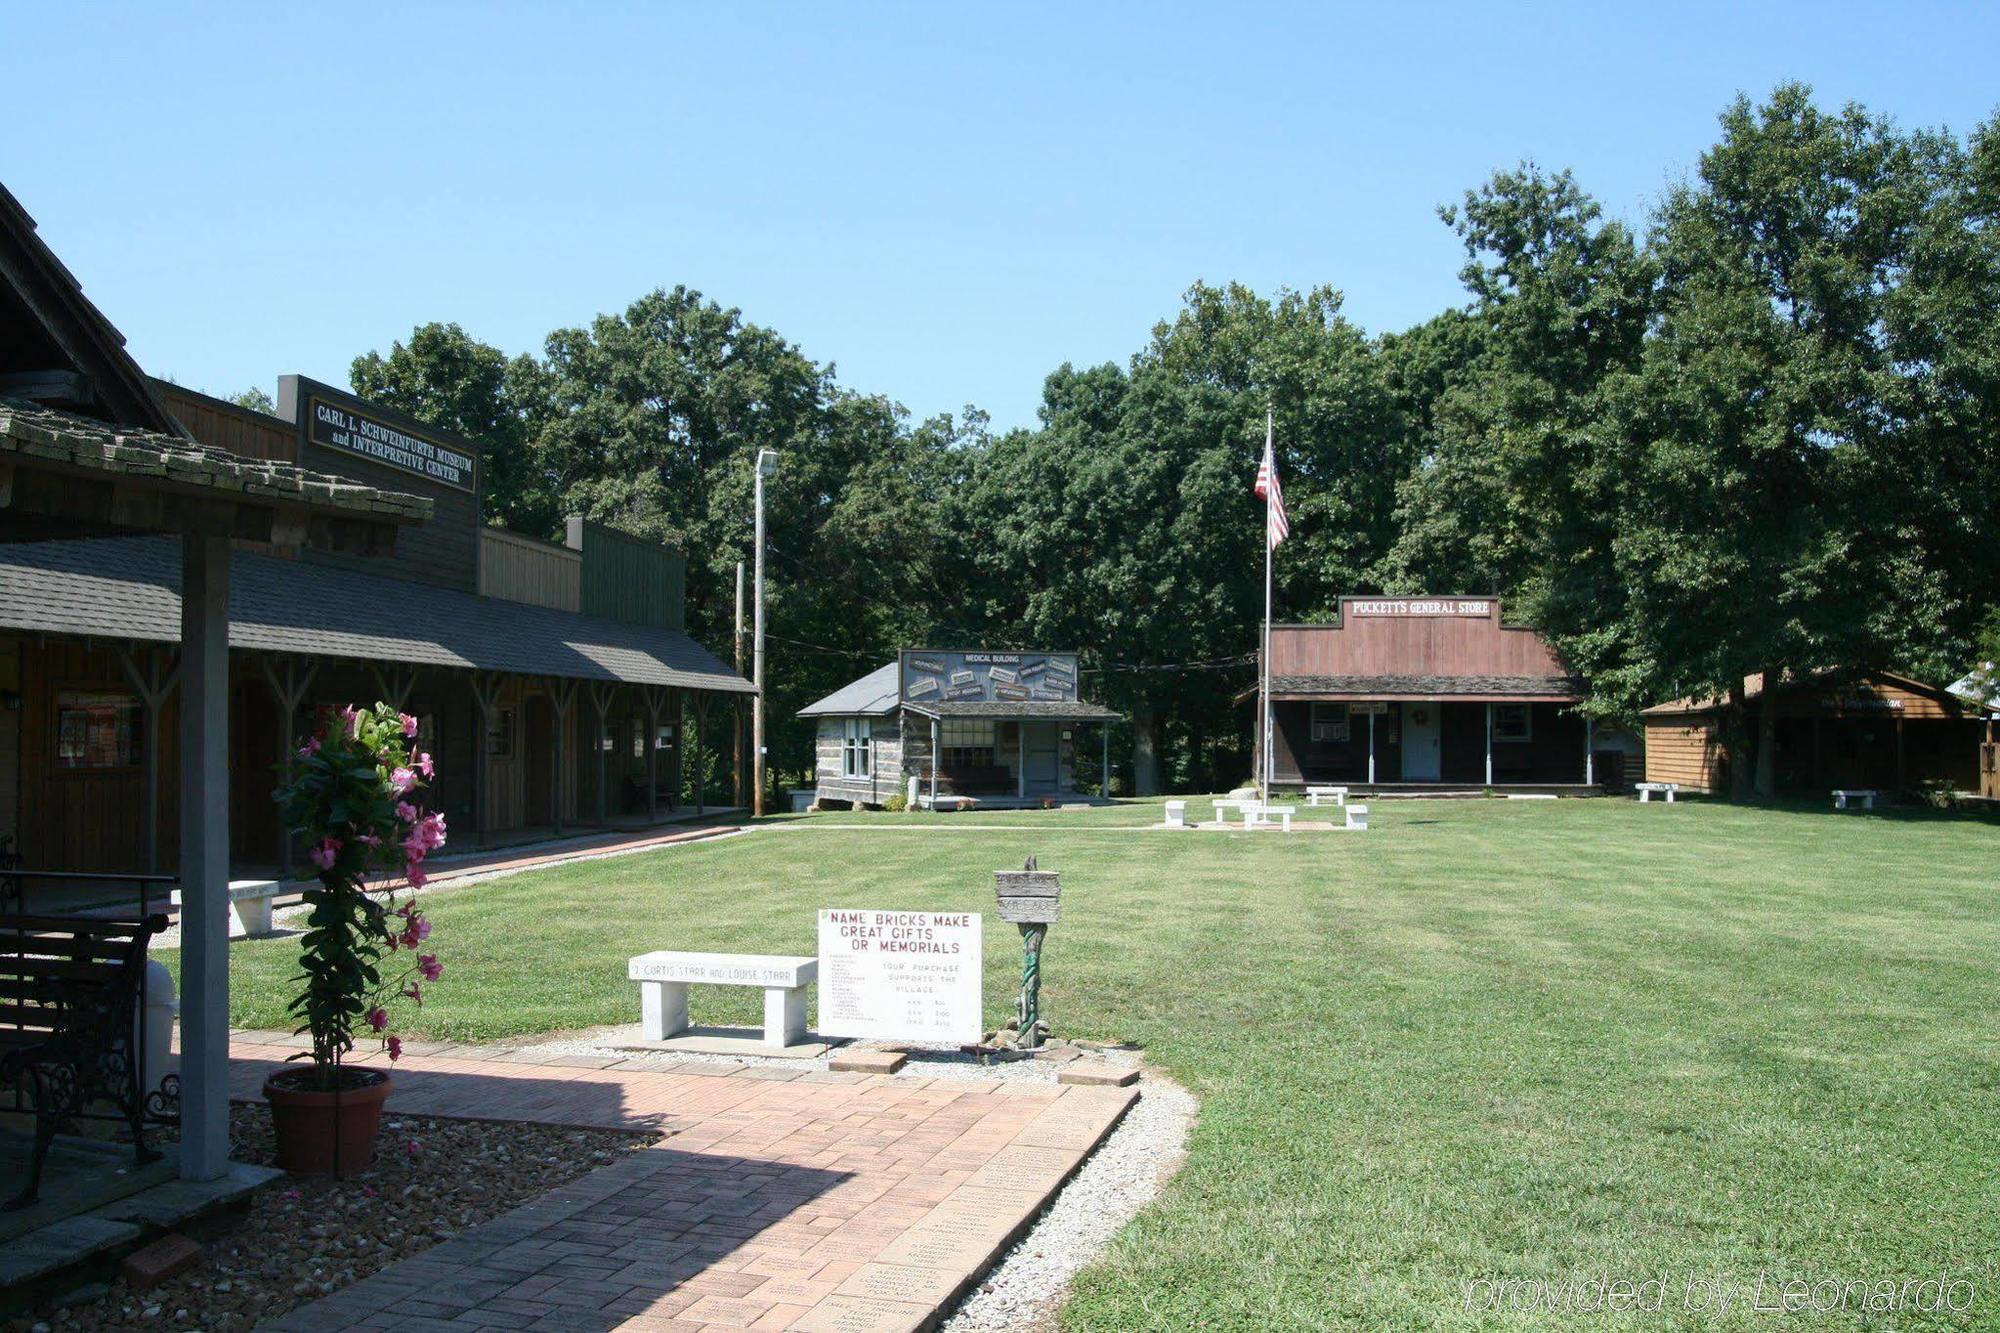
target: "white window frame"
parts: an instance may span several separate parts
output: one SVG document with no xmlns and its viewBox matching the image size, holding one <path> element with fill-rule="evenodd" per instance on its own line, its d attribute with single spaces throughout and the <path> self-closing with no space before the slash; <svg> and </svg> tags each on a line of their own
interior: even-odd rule
<svg viewBox="0 0 2000 1333">
<path fill-rule="evenodd" d="M 1347 704 L 1343 702 L 1314 701 L 1309 704 L 1309 738 L 1312 743 L 1348 743 L 1351 739 L 1351 713 Z"/>
<path fill-rule="evenodd" d="M 850 718 L 843 721 L 841 774 L 845 778 L 865 779 L 872 776 L 872 726 L 869 718 Z"/>
<path fill-rule="evenodd" d="M 1495 743 L 1526 743 L 1533 741 L 1532 705 L 1524 703 L 1514 704 L 1498 703 L 1493 706 L 1493 739 Z M 1510 715 L 1510 710 L 1519 710 L 1520 726 L 1518 732 L 1511 732 L 1503 720 Z"/>
</svg>

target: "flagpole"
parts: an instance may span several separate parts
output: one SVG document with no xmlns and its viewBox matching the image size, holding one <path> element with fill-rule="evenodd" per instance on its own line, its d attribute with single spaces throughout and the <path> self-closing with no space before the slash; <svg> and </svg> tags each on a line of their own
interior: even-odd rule
<svg viewBox="0 0 2000 1333">
<path fill-rule="evenodd" d="M 1260 801 L 1269 803 L 1271 775 L 1274 771 L 1270 701 L 1270 661 L 1273 553 L 1271 538 L 1271 513 L 1275 486 L 1266 486 L 1266 566 L 1264 619 L 1261 656 L 1262 674 L 1260 697 L 1260 722 L 1262 741 L 1259 747 L 1260 761 Z M 1275 474 L 1274 449 L 1274 422 L 1272 410 L 1267 407 L 1267 427 L 1266 460 L 1271 460 Z"/>
</svg>

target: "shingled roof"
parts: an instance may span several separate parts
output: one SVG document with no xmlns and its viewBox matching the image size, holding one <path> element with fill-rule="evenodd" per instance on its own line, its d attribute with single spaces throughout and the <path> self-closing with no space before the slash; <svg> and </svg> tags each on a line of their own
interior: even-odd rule
<svg viewBox="0 0 2000 1333">
<path fill-rule="evenodd" d="M 419 522 L 431 515 L 431 501 L 418 496 L 378 489 L 280 461 L 247 458 L 170 434 L 111 426 L 84 416 L 0 396 L 0 465 L 13 456 L 61 465 L 108 479 L 143 477 L 205 490 L 227 498 L 286 502 L 378 520 Z"/>
<path fill-rule="evenodd" d="M 1386 699 L 1428 700 L 1455 698 L 1500 701 L 1534 700 L 1575 701 L 1586 694 L 1582 679 L 1566 676 L 1411 675 L 1274 675 L 1269 682 L 1272 698 L 1305 699 L 1317 698 L 1363 700 Z M 1245 691 L 1243 697 L 1255 696 L 1255 688 Z"/>
<path fill-rule="evenodd" d="M 442 667 L 668 686 L 748 694 L 755 688 L 682 632 L 461 593 L 304 560 L 291 560 L 240 551 L 230 557 L 230 645 L 235 648 Z M 135 537 L 31 543 L 0 543 L 0 628 L 169 643 L 178 641 L 180 621 L 180 544 L 169 538 Z"/>
<path fill-rule="evenodd" d="M 798 716 L 888 716 L 894 714 L 899 704 L 898 663 L 893 661 L 799 710 Z"/>
</svg>

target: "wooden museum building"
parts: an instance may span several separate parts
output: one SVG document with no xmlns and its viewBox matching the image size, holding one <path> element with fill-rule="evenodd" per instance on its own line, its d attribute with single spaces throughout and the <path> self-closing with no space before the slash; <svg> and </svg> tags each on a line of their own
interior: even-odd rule
<svg viewBox="0 0 2000 1333">
<path fill-rule="evenodd" d="M 1078 768 L 1089 763 L 1082 728 L 1098 730 L 1098 793 L 1109 792 L 1109 727 L 1120 714 L 1081 699 L 1077 653 L 1028 651 L 904 650 L 896 660 L 799 711 L 817 721 L 815 797 L 820 802 L 880 806 L 899 794 L 914 805 L 1001 808 L 1080 800 Z"/>
<path fill-rule="evenodd" d="M 0 425 L 29 453 L 74 435 L 117 453 L 122 432 L 147 431 L 167 449 L 232 460 L 223 482 L 254 497 L 283 479 L 360 499 L 367 513 L 315 521 L 326 533 L 232 529 L 227 556 L 228 819 L 232 875 L 259 879 L 304 863 L 275 817 L 275 768 L 320 707 L 384 700 L 419 718 L 421 747 L 437 757 L 432 802 L 447 815 L 452 850 L 649 819 L 675 807 L 724 797 L 685 764 L 692 745 L 728 760 L 736 712 L 753 687 L 684 633 L 682 556 L 596 523 L 571 519 L 563 544 L 539 541 L 486 525 L 481 509 L 482 459 L 475 443 L 302 376 L 281 379 L 277 415 L 252 411 L 146 377 L 2 190 L 12 264 L 0 355 Z M 0 484 L 0 853 L 24 870 L 170 874 L 179 863 L 182 544 L 127 520 L 117 495 L 59 523 L 8 505 Z"/>
<path fill-rule="evenodd" d="M 1269 636 L 1273 775 L 1281 788 L 1325 783 L 1393 790 L 1516 788 L 1578 793 L 1617 783 L 1626 766 L 1624 737 L 1601 733 L 1577 708 L 1584 687 L 1533 630 L 1506 624 L 1494 597 L 1349 597 L 1341 598 L 1336 621 L 1272 626 Z"/>
</svg>

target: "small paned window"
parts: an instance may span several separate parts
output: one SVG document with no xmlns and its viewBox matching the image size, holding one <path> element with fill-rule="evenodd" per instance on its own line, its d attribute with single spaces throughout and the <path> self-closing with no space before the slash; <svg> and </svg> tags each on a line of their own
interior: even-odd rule
<svg viewBox="0 0 2000 1333">
<path fill-rule="evenodd" d="M 1348 706 L 1344 703 L 1315 702 L 1310 705 L 1310 740 L 1315 743 L 1347 743 L 1351 738 L 1351 724 Z"/>
<path fill-rule="evenodd" d="M 1493 739 L 1497 742 L 1527 742 L 1532 740 L 1532 715 L 1530 706 L 1526 704 L 1497 704 L 1493 712 Z"/>
<path fill-rule="evenodd" d="M 56 767 L 71 770 L 99 770 L 131 767 L 143 761 L 142 702 L 133 694 L 109 692 L 103 693 L 65 691 L 58 694 L 56 713 Z"/>
<path fill-rule="evenodd" d="M 844 720 L 842 743 L 842 775 L 848 778 L 867 778 L 872 773 L 872 745 L 870 720 L 865 718 Z"/>
<path fill-rule="evenodd" d="M 514 756 L 516 725 L 516 711 L 512 706 L 496 708 L 492 711 L 487 733 L 487 754 L 491 759 L 508 759 Z"/>
</svg>

